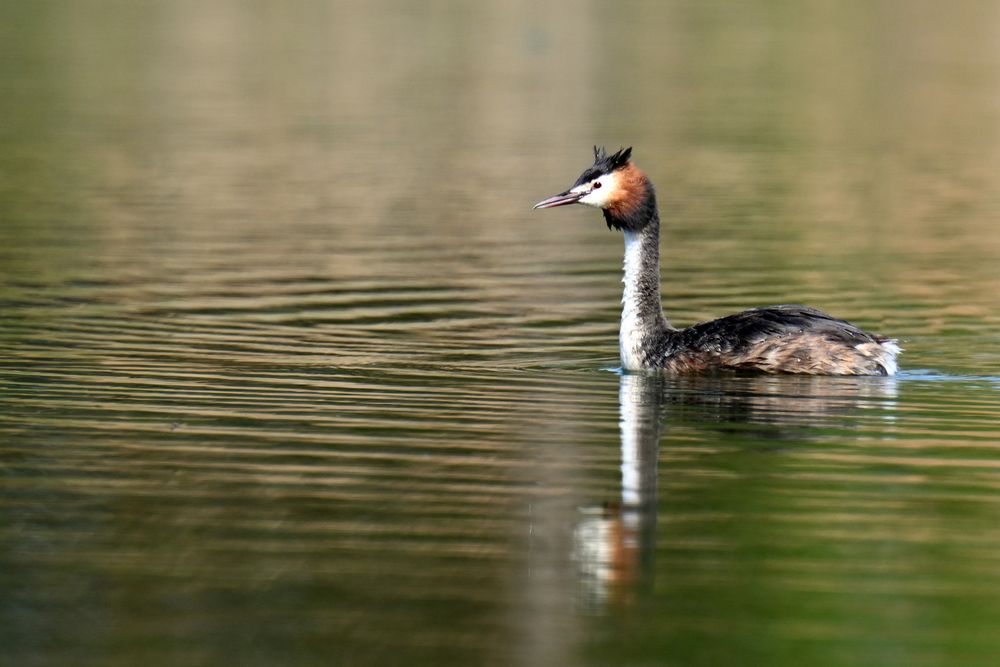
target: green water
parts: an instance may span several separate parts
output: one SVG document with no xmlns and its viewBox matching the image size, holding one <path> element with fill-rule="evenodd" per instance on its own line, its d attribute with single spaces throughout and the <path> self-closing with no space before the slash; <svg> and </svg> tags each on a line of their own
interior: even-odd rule
<svg viewBox="0 0 1000 667">
<path fill-rule="evenodd" d="M 995 3 L 541 3 L 102 2 L 0 4 L 0 663 L 23 665 L 993 665 L 1000 646 L 1000 31 Z M 679 326 L 756 305 L 801 301 L 900 339 L 905 350 L 897 378 L 659 378 L 616 373 L 622 241 L 590 210 L 531 211 L 531 204 L 573 183 L 596 144 L 627 145 L 657 185 L 663 216 L 663 289 L 667 316 Z"/>
</svg>

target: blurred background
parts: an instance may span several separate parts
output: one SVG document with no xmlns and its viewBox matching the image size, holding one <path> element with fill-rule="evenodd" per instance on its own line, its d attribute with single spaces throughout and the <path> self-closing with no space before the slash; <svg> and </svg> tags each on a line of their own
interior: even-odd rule
<svg viewBox="0 0 1000 667">
<path fill-rule="evenodd" d="M 522 2 L 291 0 L 0 2 L 0 638 L 10 664 L 436 664 L 990 664 L 1000 647 L 1000 483 L 995 447 L 1000 438 L 1000 5 L 990 1 Z M 591 161 L 594 145 L 627 146 L 657 186 L 662 214 L 663 288 L 667 317 L 678 327 L 756 305 L 801 301 L 899 339 L 906 350 L 898 380 L 632 380 L 616 372 L 622 241 L 592 209 L 530 210 L 536 201 L 567 188 Z"/>
</svg>

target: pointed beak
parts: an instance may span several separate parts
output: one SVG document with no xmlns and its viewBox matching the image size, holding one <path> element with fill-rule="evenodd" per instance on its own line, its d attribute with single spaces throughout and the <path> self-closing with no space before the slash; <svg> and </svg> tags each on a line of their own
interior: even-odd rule
<svg viewBox="0 0 1000 667">
<path fill-rule="evenodd" d="M 576 192 L 566 191 L 541 201 L 534 205 L 533 209 L 544 209 L 568 205 L 578 202 L 581 198 L 587 194 L 586 192 Z"/>
</svg>

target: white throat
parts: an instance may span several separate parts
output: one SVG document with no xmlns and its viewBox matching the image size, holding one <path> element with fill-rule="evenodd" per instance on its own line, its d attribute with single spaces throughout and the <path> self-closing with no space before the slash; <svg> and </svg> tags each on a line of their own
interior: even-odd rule
<svg viewBox="0 0 1000 667">
<path fill-rule="evenodd" d="M 641 348 L 645 331 L 640 315 L 639 285 L 642 268 L 642 238 L 640 233 L 624 231 L 624 241 L 625 245 L 623 279 L 624 287 L 622 301 L 623 306 L 620 329 L 620 355 L 622 367 L 627 370 L 637 370 L 642 368 Z"/>
</svg>

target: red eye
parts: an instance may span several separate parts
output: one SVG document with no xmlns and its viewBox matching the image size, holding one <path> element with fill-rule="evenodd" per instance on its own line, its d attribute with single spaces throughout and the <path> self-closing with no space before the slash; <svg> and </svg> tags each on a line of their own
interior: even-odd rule
<svg viewBox="0 0 1000 667">
<path fill-rule="evenodd" d="M 593 184 L 592 189 L 598 189 L 602 187 L 602 183 L 598 181 Z"/>
</svg>

